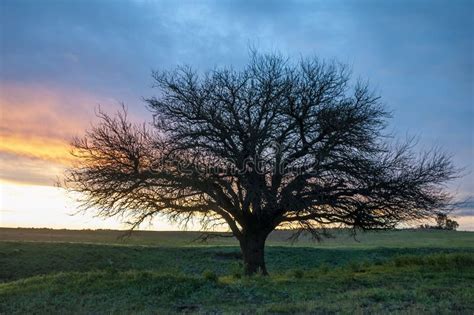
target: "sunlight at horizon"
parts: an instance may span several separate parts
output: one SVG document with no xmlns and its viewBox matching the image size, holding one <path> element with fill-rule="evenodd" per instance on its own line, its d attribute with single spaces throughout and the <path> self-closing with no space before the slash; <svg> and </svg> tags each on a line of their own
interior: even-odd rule
<svg viewBox="0 0 474 315">
<path fill-rule="evenodd" d="M 54 183 L 72 163 L 69 143 L 74 136 L 82 135 L 95 119 L 94 112 L 99 105 L 107 112 L 118 111 L 121 101 L 126 104 L 134 121 L 148 121 L 152 119 L 141 98 L 158 94 L 151 86 L 151 69 L 169 69 L 181 64 L 188 64 L 201 71 L 222 66 L 241 67 L 247 60 L 249 46 L 255 45 L 264 52 L 277 51 L 291 57 L 318 55 L 325 59 L 337 58 L 352 67 L 355 75 L 370 80 L 394 115 L 387 128 L 401 138 L 406 134 L 420 137 L 419 149 L 436 146 L 452 153 L 456 166 L 464 169 L 463 176 L 448 187 L 460 200 L 474 197 L 474 115 L 472 23 L 460 2 L 447 9 L 435 1 L 429 6 L 417 3 L 418 10 L 387 4 L 372 5 L 367 12 L 364 4 L 336 4 L 331 8 L 321 2 L 305 2 L 290 7 L 279 1 L 270 9 L 260 4 L 234 4 L 222 2 L 184 3 L 180 8 L 171 2 L 158 4 L 146 1 L 125 2 L 120 6 L 106 1 L 73 3 L 45 1 L 40 4 L 34 1 L 15 2 L 3 1 L 0 5 L 1 36 L 0 61 L 0 227 L 24 227 L 70 229 L 123 229 L 127 227 L 117 218 L 94 218 L 92 213 L 73 215 L 78 206 Z M 461 230 L 474 231 L 474 209 L 470 205 L 453 214 Z M 160 218 L 140 228 L 156 230 L 179 230 L 179 226 Z"/>
</svg>

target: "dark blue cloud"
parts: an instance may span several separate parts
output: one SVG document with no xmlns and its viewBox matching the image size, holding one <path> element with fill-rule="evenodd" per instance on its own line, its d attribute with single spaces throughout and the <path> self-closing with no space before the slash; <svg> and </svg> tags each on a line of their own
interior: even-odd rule
<svg viewBox="0 0 474 315">
<path fill-rule="evenodd" d="M 456 164 L 466 167 L 468 175 L 455 185 L 458 190 L 470 194 L 474 193 L 473 160 L 474 95 L 473 1 L 222 1 L 68 1 L 4 0 L 0 2 L 1 54 L 1 80 L 27 83 L 36 82 L 58 86 L 71 86 L 103 95 L 108 95 L 137 105 L 136 109 L 142 108 L 139 97 L 152 95 L 150 73 L 151 69 L 172 67 L 177 64 L 187 63 L 201 70 L 216 66 L 231 64 L 238 67 L 245 63 L 249 44 L 266 51 L 277 50 L 292 57 L 303 55 L 318 55 L 324 58 L 336 58 L 352 66 L 355 74 L 368 79 L 381 94 L 388 107 L 395 112 L 390 128 L 402 135 L 406 132 L 421 136 L 421 145 L 430 146 L 436 144 L 454 153 Z"/>
</svg>

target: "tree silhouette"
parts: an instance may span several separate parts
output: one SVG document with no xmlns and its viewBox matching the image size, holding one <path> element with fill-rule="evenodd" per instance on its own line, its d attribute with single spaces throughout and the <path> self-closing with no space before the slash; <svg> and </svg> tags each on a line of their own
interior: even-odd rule
<svg viewBox="0 0 474 315">
<path fill-rule="evenodd" d="M 436 218 L 436 222 L 437 224 L 434 228 L 440 229 L 451 230 L 456 230 L 459 226 L 459 224 L 454 220 L 448 218 L 447 214 L 443 213 L 439 213 Z"/>
<path fill-rule="evenodd" d="M 364 82 L 351 82 L 351 74 L 343 64 L 322 62 L 315 58 L 291 62 L 277 55 L 261 55 L 254 53 L 243 71 L 230 68 L 213 70 L 202 76 L 186 66 L 170 72 L 154 72 L 153 77 L 160 95 L 146 100 L 154 118 L 152 127 L 129 123 L 125 109 L 114 116 L 99 111 L 100 122 L 80 138 L 73 140 L 73 153 L 78 159 L 77 165 L 67 171 L 65 183 L 70 190 L 80 193 L 85 209 L 94 209 L 100 217 L 124 216 L 133 230 L 145 220 L 161 215 L 187 223 L 191 218 L 199 219 L 205 231 L 216 225 L 226 224 L 240 243 L 246 274 L 267 273 L 264 258 L 265 241 L 270 232 L 281 226 L 308 231 L 317 238 L 324 227 L 344 226 L 367 230 L 394 228 L 398 223 L 435 217 L 448 204 L 449 198 L 442 185 L 456 174 L 449 157 L 435 150 L 419 156 L 413 153 L 411 142 L 389 146 L 384 130 L 389 114 Z"/>
</svg>

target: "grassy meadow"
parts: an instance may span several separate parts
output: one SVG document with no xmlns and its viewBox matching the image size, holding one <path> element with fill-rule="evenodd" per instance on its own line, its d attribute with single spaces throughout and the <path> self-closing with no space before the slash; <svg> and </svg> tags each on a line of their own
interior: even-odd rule
<svg viewBox="0 0 474 315">
<path fill-rule="evenodd" d="M 243 277 L 240 262 L 240 253 L 236 241 L 230 238 L 217 238 L 205 243 L 194 241 L 200 234 L 195 232 L 138 232 L 127 238 L 118 238 L 123 232 L 102 230 L 96 231 L 79 231 L 36 229 L 4 229 L 0 230 L 0 314 L 85 313 L 91 314 L 114 313 L 120 314 L 227 313 L 445 313 L 474 314 L 474 233 L 432 230 L 406 230 L 358 234 L 355 239 L 344 231 L 333 232 L 335 237 L 316 243 L 304 237 L 294 244 L 288 241 L 289 231 L 280 231 L 273 233 L 267 243 L 266 260 L 270 277 Z"/>
</svg>

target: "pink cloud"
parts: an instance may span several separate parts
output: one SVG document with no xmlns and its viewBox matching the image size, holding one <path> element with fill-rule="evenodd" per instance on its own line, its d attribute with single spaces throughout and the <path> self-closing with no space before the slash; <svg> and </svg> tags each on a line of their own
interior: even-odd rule
<svg viewBox="0 0 474 315">
<path fill-rule="evenodd" d="M 95 95 L 80 90 L 50 87 L 39 85 L 25 85 L 7 82 L 2 82 L 0 90 L 0 157 L 2 161 L 2 166 L 0 170 L 0 178 L 22 182 L 31 182 L 49 185 L 54 181 L 49 180 L 60 174 L 65 167 L 70 164 L 69 143 L 72 137 L 83 133 L 95 119 L 94 111 L 99 104 L 106 111 L 117 110 L 119 102 L 114 99 Z"/>
</svg>

